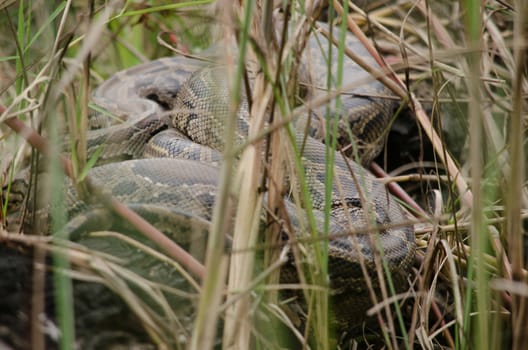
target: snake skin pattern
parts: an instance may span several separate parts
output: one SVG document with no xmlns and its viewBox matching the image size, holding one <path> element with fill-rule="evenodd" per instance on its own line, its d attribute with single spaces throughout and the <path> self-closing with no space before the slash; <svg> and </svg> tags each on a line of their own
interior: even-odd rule
<svg viewBox="0 0 528 350">
<path fill-rule="evenodd" d="M 89 150 L 103 145 L 100 164 L 89 173 L 96 184 L 159 226 L 179 243 L 190 249 L 193 239 L 205 239 L 214 203 L 218 176 L 218 164 L 222 161 L 223 137 L 223 120 L 226 116 L 229 101 L 223 68 L 183 57 L 161 59 L 134 67 L 113 76 L 96 90 L 93 97 L 94 102 L 121 119 L 122 123 L 96 121 L 89 137 Z M 379 182 L 360 165 L 336 152 L 334 170 L 335 176 L 329 234 L 337 237 L 328 241 L 329 277 L 334 319 L 340 329 L 354 327 L 366 319 L 365 312 L 372 304 L 361 264 L 365 266 L 376 293 L 380 284 L 374 260 L 376 254 L 382 254 L 397 290 L 404 289 L 415 249 L 414 228 L 405 225 L 406 219 L 399 205 Z M 310 134 L 307 138 L 303 133 L 305 120 L 297 125 L 296 140 L 303 149 L 302 159 L 318 228 L 323 228 L 325 192 L 325 146 L 320 140 L 324 134 L 325 118 L 338 117 L 338 141 L 345 146 L 353 142 L 366 164 L 380 151 L 394 104 L 387 89 L 351 60 L 345 58 L 343 87 L 358 81 L 362 84 L 341 94 L 341 109 L 331 108 L 328 115 L 326 105 L 315 109 L 310 116 Z M 86 233 L 94 230 L 115 229 L 119 226 L 97 204 L 84 204 L 71 189 L 67 198 L 70 221 L 67 228 L 73 240 L 82 240 Z M 320 34 L 312 34 L 303 56 L 302 69 L 306 71 L 308 92 L 303 99 L 308 100 L 325 94 L 328 74 L 326 60 L 318 44 L 329 42 Z M 346 35 L 346 45 L 375 67 L 375 63 L 354 36 Z M 242 142 L 247 133 L 248 113 L 244 103 L 239 112 L 237 142 Z M 295 262 L 291 259 L 281 270 L 281 281 L 290 283 L 297 281 Z M 294 228 L 299 228 L 304 218 L 298 217 L 296 208 L 289 198 L 285 198 L 289 219 Z M 370 227 L 381 226 L 377 234 L 341 235 L 350 231 L 350 222 L 355 230 L 366 231 Z M 203 235 L 191 236 L 194 228 L 199 227 Z M 335 47 L 330 62 L 337 62 Z M 202 259 L 203 251 L 192 251 Z M 354 134 L 352 141 L 349 136 L 349 129 Z"/>
</svg>

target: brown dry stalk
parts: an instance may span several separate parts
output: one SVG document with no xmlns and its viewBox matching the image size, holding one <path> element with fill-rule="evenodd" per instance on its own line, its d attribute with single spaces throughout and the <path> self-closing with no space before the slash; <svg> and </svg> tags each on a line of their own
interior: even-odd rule
<svg viewBox="0 0 528 350">
<path fill-rule="evenodd" d="M 508 185 L 506 204 L 506 227 L 508 236 L 509 252 L 511 256 L 513 280 L 526 282 L 522 275 L 524 250 L 522 222 L 520 218 L 523 205 L 522 198 L 519 194 L 524 188 L 523 184 L 524 180 L 525 162 L 523 148 L 524 136 L 525 132 L 522 126 L 523 112 L 526 112 L 526 102 L 523 98 L 523 86 L 527 55 L 524 45 L 528 31 L 528 5 L 523 1 L 517 1 L 514 29 L 514 71 L 512 75 L 513 83 L 513 110 L 510 116 L 510 173 L 507 179 Z M 512 301 L 513 305 L 512 319 L 514 340 L 513 349 L 525 349 L 528 344 L 528 298 L 514 294 Z"/>
<path fill-rule="evenodd" d="M 390 192 L 407 204 L 415 211 L 413 214 L 418 217 L 428 218 L 430 215 L 425 212 L 396 182 L 390 182 L 385 185 L 389 188 Z M 377 177 L 383 178 L 387 178 L 390 176 L 377 164 L 372 162 L 370 169 Z"/>
<path fill-rule="evenodd" d="M 359 28 L 348 14 L 346 18 L 349 29 L 353 32 L 373 56 L 373 57 L 382 68 L 384 73 L 376 72 L 372 72 L 373 69 L 361 66 L 383 83 L 403 100 L 410 100 L 417 119 L 431 142 L 438 156 L 454 180 L 465 204 L 470 207 L 472 202 L 472 195 L 466 181 L 452 158 L 448 153 L 444 152 L 444 148 L 440 138 L 430 121 L 417 98 L 407 89 L 404 83 L 380 57 L 375 49 Z M 334 0 L 334 5 L 339 14 L 343 17 L 343 11 L 342 7 L 337 0 Z M 387 76 L 391 79 L 386 80 Z M 350 57 L 355 60 L 352 56 Z"/>
</svg>

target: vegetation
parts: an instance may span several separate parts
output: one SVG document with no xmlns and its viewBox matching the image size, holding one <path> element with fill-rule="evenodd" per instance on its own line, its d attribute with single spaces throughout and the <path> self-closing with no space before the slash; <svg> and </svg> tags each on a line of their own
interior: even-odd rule
<svg viewBox="0 0 528 350">
<path fill-rule="evenodd" d="M 1 2 L 0 89 L 0 160 L 3 190 L 1 214 L 0 247 L 31 257 L 35 266 L 48 265 L 49 269 L 34 269 L 20 311 L 30 310 L 26 328 L 0 321 L 1 328 L 7 327 L 6 342 L 14 347 L 41 349 L 54 346 L 50 332 L 42 333 L 40 313 L 48 313 L 60 330 L 59 348 L 70 349 L 79 336 L 79 325 L 89 326 L 76 316 L 78 281 L 103 284 L 133 313 L 137 342 L 163 348 L 212 348 L 222 339 L 224 347 L 249 348 L 307 347 L 320 349 L 340 348 L 376 348 L 523 349 L 528 346 L 527 285 L 525 238 L 528 229 L 527 144 L 528 4 L 521 0 L 510 3 L 499 1 L 377 1 L 358 8 L 354 3 L 332 2 L 327 16 L 339 24 L 365 32 L 388 66 L 386 76 L 379 78 L 403 100 L 401 110 L 396 114 L 386 150 L 376 161 L 390 173 L 383 181 L 400 184 L 413 200 L 402 200 L 413 214 L 418 250 L 407 293 L 390 295 L 372 310 L 377 322 L 353 334 L 333 334 L 328 298 L 325 239 L 317 236 L 303 237 L 300 250 L 313 262 L 304 272 L 299 288 L 310 303 L 304 329 L 296 328 L 296 318 L 285 311 L 278 293 L 278 268 L 284 253 L 277 248 L 279 232 L 271 225 L 264 240 L 258 235 L 263 195 L 252 190 L 265 183 L 259 173 L 276 180 L 290 175 L 280 165 L 289 160 L 293 169 L 300 170 L 299 156 L 291 142 L 292 130 L 287 126 L 262 136 L 265 106 L 273 100 L 277 117 L 290 118 L 296 109 L 289 97 L 297 87 L 287 85 L 288 69 L 276 73 L 283 85 L 270 86 L 266 79 L 256 80 L 250 141 L 241 152 L 228 134 L 205 266 L 197 264 L 190 275 L 183 272 L 184 287 L 147 278 L 118 258 L 66 241 L 63 228 L 67 220 L 62 193 L 64 171 L 73 178 L 78 189 L 90 189 L 90 184 L 83 181 L 96 160 L 85 151 L 89 115 L 98 109 L 90 100 L 90 92 L 106 79 L 123 69 L 164 56 L 191 52 L 199 54 L 229 32 L 238 35 L 239 55 L 231 67 L 232 91 L 242 92 L 246 56 L 258 59 L 268 78 L 274 74 L 279 53 L 264 45 L 268 40 L 271 1 L 244 2 L 242 8 L 233 8 L 235 2 L 203 0 L 185 1 L 8 1 Z M 51 195 L 51 238 L 29 230 L 20 235 L 10 216 L 16 206 L 17 221 L 28 203 L 21 201 L 14 177 L 30 165 L 32 174 L 39 168 L 39 157 L 24 140 L 29 134 L 33 146 L 39 146 L 52 179 L 44 184 Z M 178 252 L 154 250 L 138 240 L 133 247 L 175 270 L 180 269 Z M 287 4 L 293 22 L 317 13 L 302 0 Z M 196 305 L 191 322 L 169 303 L 174 296 Z M 257 144 L 265 137 L 275 158 L 262 170 Z M 245 197 L 234 207 L 230 198 L 237 167 L 251 170 L 236 178 Z M 235 211 L 232 254 L 224 255 L 223 236 Z M 73 145 L 66 162 L 58 153 L 65 132 Z M 17 120 L 39 131 L 49 145 L 44 148 L 37 136 L 22 129 Z M 270 188 L 268 204 L 276 206 L 280 190 Z M 0 258 L 0 272 L 10 268 L 6 250 Z M 241 101 L 239 92 L 232 95 L 233 112 Z M 127 240 L 116 233 L 102 232 L 108 239 Z M 50 311 L 46 298 L 52 294 L 54 311 Z M 299 32 L 297 40 L 301 44 L 308 32 Z M 252 56 L 254 47 L 267 49 Z M 31 330 L 31 337 L 15 335 Z M 340 55 L 348 54 L 341 44 Z M 295 67 L 294 50 L 290 62 Z"/>
</svg>

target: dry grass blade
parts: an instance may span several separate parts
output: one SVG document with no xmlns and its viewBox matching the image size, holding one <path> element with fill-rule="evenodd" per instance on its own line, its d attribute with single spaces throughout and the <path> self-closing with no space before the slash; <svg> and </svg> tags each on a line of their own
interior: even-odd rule
<svg viewBox="0 0 528 350">
<path fill-rule="evenodd" d="M 261 142 L 249 146 L 243 150 L 239 160 L 237 177 L 238 189 L 240 196 L 236 213 L 233 236 L 233 249 L 242 248 L 253 246 L 257 239 L 260 220 L 263 195 L 257 193 L 254 189 L 259 187 L 261 168 L 260 156 Z M 230 297 L 240 299 L 234 305 L 227 310 L 223 342 L 225 348 L 234 349 L 250 347 L 251 334 L 253 327 L 250 306 L 251 300 L 250 295 L 245 292 L 241 298 L 237 294 L 246 289 L 251 284 L 255 262 L 255 252 L 249 251 L 243 254 L 233 254 L 231 258 L 228 286 Z M 245 91 L 248 95 L 253 94 L 250 112 L 251 120 L 249 127 L 249 135 L 252 135 L 263 127 L 265 120 L 265 112 L 271 96 L 271 90 L 265 83 L 262 74 L 255 79 L 253 91 Z M 248 14 L 252 12 L 250 3 L 246 3 L 245 7 L 241 9 L 242 34 L 240 38 L 241 50 L 246 50 L 249 38 L 249 27 L 257 25 L 250 22 L 251 18 Z M 235 76 L 235 79 L 243 79 L 243 76 Z M 242 60 L 238 64 L 245 61 L 241 55 Z"/>
</svg>

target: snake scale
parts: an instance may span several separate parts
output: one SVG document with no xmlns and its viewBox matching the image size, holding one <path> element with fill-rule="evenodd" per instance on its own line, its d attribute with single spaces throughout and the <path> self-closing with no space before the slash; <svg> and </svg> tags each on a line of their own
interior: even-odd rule
<svg viewBox="0 0 528 350">
<path fill-rule="evenodd" d="M 151 221 L 190 250 L 196 237 L 188 236 L 200 226 L 202 234 L 199 238 L 205 240 L 207 228 L 211 218 L 219 174 L 218 163 L 222 161 L 223 123 L 229 102 L 222 67 L 183 57 L 162 58 L 115 74 L 94 92 L 93 99 L 95 103 L 123 119 L 123 123 L 106 125 L 103 118 L 99 129 L 90 132 L 89 148 L 104 145 L 100 160 L 103 165 L 93 168 L 90 173 L 93 182 Z M 328 243 L 328 269 L 334 319 L 342 330 L 356 326 L 366 319 L 365 312 L 372 304 L 362 268 L 363 263 L 376 291 L 380 288 L 374 260 L 375 254 L 382 254 L 397 290 L 404 288 L 415 250 L 413 227 L 405 225 L 406 219 L 399 205 L 379 182 L 360 165 L 335 152 L 334 179 L 329 235 L 339 234 Z M 325 145 L 319 140 L 324 133 L 325 119 L 338 115 L 338 141 L 343 144 L 351 143 L 348 130 L 352 130 L 355 144 L 366 164 L 379 152 L 394 104 L 387 89 L 351 60 L 345 57 L 343 87 L 357 81 L 362 83 L 341 94 L 341 110 L 331 109 L 328 116 L 326 105 L 316 108 L 308 118 L 310 124 L 309 135 L 305 138 L 303 125 L 297 125 L 296 140 L 303 151 L 302 159 L 317 226 L 322 229 L 324 220 Z M 76 241 L 92 230 L 121 229 L 124 224 L 116 224 L 100 205 L 81 202 L 70 184 L 66 201 L 70 220 L 67 230 Z M 326 93 L 322 87 L 326 85 L 328 76 L 325 57 L 318 45 L 328 41 L 320 33 L 313 33 L 303 55 L 302 68 L 309 73 L 302 83 L 309 87 L 304 100 L 309 100 Z M 347 34 L 346 45 L 373 66 L 377 66 L 354 36 Z M 299 217 L 292 201 L 285 197 L 289 220 L 295 229 L 300 229 L 305 218 Z M 293 257 L 281 270 L 281 281 L 296 282 L 296 269 Z M 247 134 L 248 114 L 240 108 L 237 133 L 242 139 Z M 373 225 L 383 226 L 376 235 L 364 234 L 341 235 L 350 230 L 350 221 L 355 230 L 365 230 Z M 335 48 L 330 62 L 338 60 Z M 199 248 L 192 253 L 202 258 Z"/>
</svg>

